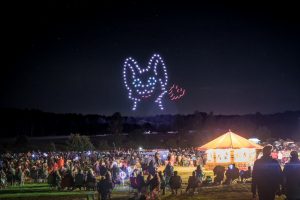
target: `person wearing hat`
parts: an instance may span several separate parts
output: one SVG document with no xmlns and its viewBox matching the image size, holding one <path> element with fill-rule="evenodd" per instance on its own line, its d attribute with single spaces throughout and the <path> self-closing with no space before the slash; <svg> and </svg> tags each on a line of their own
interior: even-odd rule
<svg viewBox="0 0 300 200">
<path fill-rule="evenodd" d="M 284 179 L 284 185 L 283 190 L 288 200 L 299 200 L 300 198 L 300 162 L 298 157 L 298 153 L 296 151 L 292 151 L 290 154 L 290 162 L 286 164 L 283 171 Z"/>
<path fill-rule="evenodd" d="M 263 156 L 259 159 L 255 161 L 253 169 L 252 178 L 252 187 L 253 199 L 256 199 L 256 191 L 257 191 L 259 199 L 260 200 L 274 200 L 275 198 L 276 192 L 280 192 L 280 186 L 282 183 L 282 171 L 280 166 L 277 160 L 273 159 L 271 156 L 272 148 L 274 148 L 270 145 L 268 145 L 263 148 Z"/>
</svg>

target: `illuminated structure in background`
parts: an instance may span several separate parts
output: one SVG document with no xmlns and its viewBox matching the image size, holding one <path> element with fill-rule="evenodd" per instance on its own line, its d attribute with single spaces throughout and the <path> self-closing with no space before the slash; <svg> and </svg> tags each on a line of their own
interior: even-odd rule
<svg viewBox="0 0 300 200">
<path fill-rule="evenodd" d="M 247 169 L 248 166 L 253 166 L 254 162 L 257 157 L 257 150 L 262 149 L 262 146 L 258 145 L 234 133 L 230 131 L 226 133 L 206 144 L 202 146 L 197 148 L 196 150 L 205 151 L 207 156 L 207 161 L 205 167 L 207 169 L 213 169 L 216 165 L 221 165 L 226 167 L 234 163 L 240 169 Z"/>
<path fill-rule="evenodd" d="M 177 100 L 178 100 L 184 96 L 185 94 L 185 89 L 182 88 L 177 85 L 173 84 L 171 88 L 170 88 L 168 93 L 170 98 L 172 101 Z"/>
<path fill-rule="evenodd" d="M 124 82 L 125 86 L 128 91 L 128 97 L 133 101 L 133 105 L 132 110 L 137 110 L 137 103 L 142 101 L 144 99 L 151 97 L 154 93 L 158 92 L 158 96 L 155 99 L 155 104 L 156 102 L 161 110 L 165 109 L 164 108 L 162 102 L 162 98 L 167 92 L 166 88 L 168 79 L 167 70 L 165 65 L 160 55 L 154 54 L 149 61 L 147 68 L 140 68 L 137 63 L 134 59 L 130 57 L 126 59 L 124 63 L 123 74 Z"/>
</svg>

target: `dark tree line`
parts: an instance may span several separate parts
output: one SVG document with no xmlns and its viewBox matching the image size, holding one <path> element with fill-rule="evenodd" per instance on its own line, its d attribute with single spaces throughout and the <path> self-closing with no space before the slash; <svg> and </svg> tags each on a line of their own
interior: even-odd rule
<svg viewBox="0 0 300 200">
<path fill-rule="evenodd" d="M 61 114 L 45 112 L 38 110 L 32 110 L 10 109 L 0 109 L 1 120 L 0 121 L 0 131 L 1 137 L 13 137 L 22 135 L 31 136 L 51 136 L 68 135 L 71 133 L 78 133 L 86 135 L 109 134 L 115 134 L 119 135 L 123 133 L 135 134 L 137 130 L 165 133 L 172 131 L 180 134 L 184 134 L 194 132 L 212 137 L 216 136 L 225 131 L 230 129 L 246 137 L 250 137 L 254 136 L 264 138 L 274 137 L 277 138 L 292 138 L 297 139 L 300 135 L 300 111 L 289 111 L 281 113 L 271 114 L 262 114 L 258 113 L 246 115 L 215 115 L 212 113 L 199 112 L 197 111 L 192 114 L 186 115 L 162 115 L 142 117 L 129 117 L 123 116 L 119 113 L 116 113 L 111 116 L 95 115 L 69 114 Z"/>
</svg>

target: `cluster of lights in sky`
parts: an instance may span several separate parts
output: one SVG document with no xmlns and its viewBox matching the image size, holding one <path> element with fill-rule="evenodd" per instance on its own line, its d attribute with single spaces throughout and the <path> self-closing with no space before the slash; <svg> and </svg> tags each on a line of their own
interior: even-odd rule
<svg viewBox="0 0 300 200">
<path fill-rule="evenodd" d="M 168 94 L 169 94 L 170 99 L 173 101 L 175 100 L 179 100 L 181 98 L 185 95 L 185 89 L 182 88 L 177 85 L 173 84 L 169 90 Z"/>
<path fill-rule="evenodd" d="M 123 74 L 124 82 L 125 86 L 128 91 L 128 97 L 133 101 L 133 105 L 132 110 L 136 110 L 138 102 L 142 101 L 143 99 L 151 97 L 156 89 L 159 93 L 155 100 L 161 110 L 165 109 L 164 108 L 162 102 L 162 98 L 167 92 L 166 88 L 168 79 L 167 70 L 163 60 L 159 54 L 154 54 L 149 61 L 147 68 L 140 68 L 136 61 L 130 57 L 126 59 L 124 63 Z"/>
<path fill-rule="evenodd" d="M 164 107 L 162 103 L 162 99 L 164 95 L 168 93 L 167 87 L 168 77 L 167 70 L 165 64 L 163 60 L 159 54 L 154 54 L 150 59 L 146 68 L 140 68 L 138 64 L 134 59 L 130 57 L 126 59 L 124 63 L 123 74 L 124 84 L 128 92 L 128 98 L 133 101 L 133 105 L 132 110 L 136 110 L 138 102 L 140 102 L 156 94 L 154 102 L 157 103 L 160 109 L 164 111 Z M 185 95 L 185 89 L 181 88 L 177 85 L 173 85 L 169 90 L 169 95 L 171 100 L 175 100 L 179 99 Z"/>
</svg>

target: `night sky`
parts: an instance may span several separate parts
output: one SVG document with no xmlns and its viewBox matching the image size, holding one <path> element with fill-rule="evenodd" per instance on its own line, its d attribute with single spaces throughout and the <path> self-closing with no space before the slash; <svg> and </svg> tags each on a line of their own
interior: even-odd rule
<svg viewBox="0 0 300 200">
<path fill-rule="evenodd" d="M 1 49 L 5 52 L 0 75 L 1 107 L 29 108 L 52 112 L 92 113 L 110 115 L 118 110 L 124 115 L 146 115 L 166 113 L 192 113 L 196 110 L 220 114 L 271 113 L 289 110 L 300 110 L 300 28 L 299 13 L 297 5 L 267 4 L 212 4 L 192 5 L 183 0 L 180 4 L 156 2 L 140 4 L 133 1 L 118 3 L 111 1 L 96 4 L 86 1 L 66 1 L 52 1 L 31 2 L 25 1 L 21 4 L 14 2 L 4 8 L 7 12 L 2 24 L 4 44 Z M 132 102 L 128 98 L 122 79 L 123 61 L 129 56 L 135 58 L 141 66 L 145 66 L 153 53 L 159 53 L 165 61 L 170 79 L 169 86 L 175 83 L 186 89 L 186 96 L 178 101 L 172 102 L 165 95 L 164 102 L 166 108 L 164 112 L 159 111 L 157 105 L 150 101 L 140 104 L 137 112 L 131 112 Z"/>
</svg>

